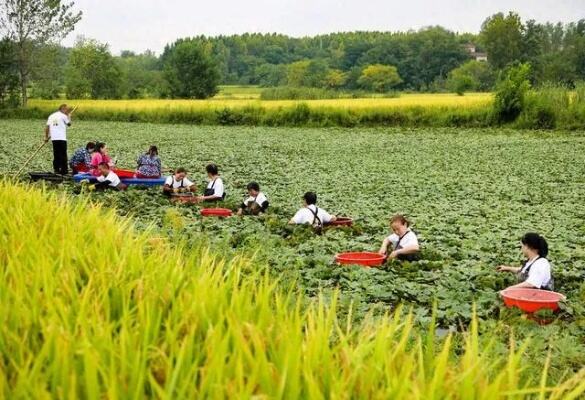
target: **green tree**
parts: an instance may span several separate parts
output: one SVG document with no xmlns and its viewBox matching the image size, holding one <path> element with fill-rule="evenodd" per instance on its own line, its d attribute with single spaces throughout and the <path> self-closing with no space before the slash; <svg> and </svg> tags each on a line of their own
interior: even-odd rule
<svg viewBox="0 0 585 400">
<path fill-rule="evenodd" d="M 159 64 L 159 60 L 153 52 L 147 51 L 142 54 L 138 54 L 128 51 L 123 51 L 120 57 L 115 58 L 118 64 L 122 75 L 122 87 L 121 92 L 124 97 L 131 98 L 152 98 L 161 97 L 168 93 L 168 87 Z"/>
<path fill-rule="evenodd" d="M 324 82 L 324 86 L 331 89 L 338 89 L 344 86 L 347 80 L 347 74 L 340 70 L 336 69 L 330 69 L 325 77 Z"/>
<path fill-rule="evenodd" d="M 0 4 L 0 28 L 15 44 L 17 51 L 17 57 L 21 94 L 21 102 L 24 107 L 27 103 L 27 91 L 31 69 L 31 61 L 34 56 L 33 52 L 36 46 L 41 46 L 49 42 L 61 40 L 70 33 L 81 18 L 82 13 L 73 11 L 74 1 L 65 3 L 60 0 L 3 0 Z"/>
<path fill-rule="evenodd" d="M 381 93 L 386 92 L 390 90 L 402 82 L 402 80 L 399 75 L 396 67 L 387 65 L 376 64 L 374 65 L 370 65 L 364 68 L 358 81 L 359 85 L 366 90 L 370 90 Z"/>
<path fill-rule="evenodd" d="M 16 61 L 16 47 L 13 42 L 6 38 L 0 41 L 0 107 L 13 106 L 18 105 L 18 88 L 19 84 L 18 69 L 18 65 Z"/>
<path fill-rule="evenodd" d="M 501 69 L 514 62 L 521 60 L 523 47 L 523 26 L 520 17 L 515 13 L 511 12 L 506 16 L 502 13 L 498 13 L 486 19 L 482 25 L 480 36 L 480 40 L 488 55 L 488 61 L 495 69 Z"/>
<path fill-rule="evenodd" d="M 321 59 L 311 60 L 307 67 L 305 76 L 303 82 L 302 86 L 309 87 L 325 87 L 325 80 L 329 71 L 329 67 L 325 61 Z"/>
<path fill-rule="evenodd" d="M 268 64 L 263 64 L 256 68 L 254 76 L 254 83 L 258 84 L 263 87 L 273 87 L 282 85 L 286 84 L 287 76 L 287 69 L 286 65 L 282 64 L 276 65 L 266 63 Z"/>
<path fill-rule="evenodd" d="M 293 87 L 301 87 L 305 85 L 306 78 L 308 73 L 308 69 L 311 62 L 308 60 L 303 60 L 292 63 L 288 65 L 287 76 L 287 85 Z"/>
<path fill-rule="evenodd" d="M 490 66 L 487 63 L 471 60 L 450 72 L 446 84 L 448 89 L 461 95 L 467 91 L 488 91 L 492 89 L 495 81 L 495 76 Z"/>
<path fill-rule="evenodd" d="M 67 50 L 58 45 L 51 44 L 42 46 L 35 51 L 36 56 L 33 62 L 33 66 L 31 74 L 32 89 L 31 96 L 46 99 L 54 99 L 59 98 L 63 91 L 65 71 L 68 55 Z"/>
<path fill-rule="evenodd" d="M 100 43 L 94 40 L 80 38 L 76 43 L 75 47 L 71 50 L 66 71 L 66 90 L 68 98 L 80 98 L 109 99 L 120 98 L 121 94 L 120 90 L 122 81 L 120 69 L 109 51 L 108 45 Z"/>
<path fill-rule="evenodd" d="M 218 91 L 218 87 L 220 75 L 216 65 L 210 55 L 210 47 L 201 44 L 194 40 L 186 39 L 188 40 L 179 40 L 170 46 L 166 47 L 162 57 L 164 68 L 164 75 L 168 83 L 171 97 L 176 98 L 191 98 L 204 99 L 214 96 Z"/>
</svg>

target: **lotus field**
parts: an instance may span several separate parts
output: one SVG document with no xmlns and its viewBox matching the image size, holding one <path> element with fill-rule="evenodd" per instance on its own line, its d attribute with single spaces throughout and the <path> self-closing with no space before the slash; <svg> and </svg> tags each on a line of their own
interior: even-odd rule
<svg viewBox="0 0 585 400">
<path fill-rule="evenodd" d="M 13 175 L 41 142 L 43 120 L 9 120 L 0 125 L 0 172 L 7 178 L 0 183 L 0 320 L 0 395 L 6 398 L 373 398 L 420 399 L 581 398 L 585 392 L 585 177 L 585 134 L 502 129 L 310 128 L 231 127 L 78 121 L 69 130 L 69 153 L 91 140 L 105 141 L 120 168 L 134 168 L 137 156 L 156 143 L 165 168 L 185 167 L 201 193 L 205 183 L 205 164 L 217 162 L 229 196 L 219 206 L 235 210 L 245 196 L 247 182 L 258 181 L 272 204 L 262 217 L 205 218 L 200 215 L 201 205 L 171 203 L 158 188 L 131 187 L 125 192 L 90 193 L 76 184 L 29 183 L 24 175 L 13 181 Z M 558 313 L 544 312 L 529 316 L 504 306 L 498 292 L 515 282 L 514 275 L 495 272 L 498 264 L 520 264 L 519 238 L 528 231 L 540 232 L 549 241 L 556 290 L 568 296 Z M 398 212 L 409 216 L 422 244 L 422 260 L 415 262 L 389 262 L 377 269 L 334 263 L 335 254 L 345 251 L 376 251 L 389 231 L 388 218 Z M 333 214 L 355 218 L 352 227 L 328 228 L 319 236 L 308 227 L 292 227 L 287 224 L 308 189 L 318 193 L 318 205 Z M 49 145 L 31 163 L 27 171 L 51 171 Z M 406 101 L 406 96 L 396 99 L 370 99 L 381 102 Z"/>
</svg>

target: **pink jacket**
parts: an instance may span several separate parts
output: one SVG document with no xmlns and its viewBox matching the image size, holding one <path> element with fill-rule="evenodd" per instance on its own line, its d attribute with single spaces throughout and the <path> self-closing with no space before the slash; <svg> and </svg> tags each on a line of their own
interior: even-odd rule
<svg viewBox="0 0 585 400">
<path fill-rule="evenodd" d="M 98 170 L 98 165 L 103 162 L 107 162 L 111 167 L 111 158 L 107 155 L 102 155 L 101 153 L 97 152 L 92 155 L 90 167 L 91 167 L 90 173 L 94 176 L 98 176 L 101 174 Z"/>
</svg>

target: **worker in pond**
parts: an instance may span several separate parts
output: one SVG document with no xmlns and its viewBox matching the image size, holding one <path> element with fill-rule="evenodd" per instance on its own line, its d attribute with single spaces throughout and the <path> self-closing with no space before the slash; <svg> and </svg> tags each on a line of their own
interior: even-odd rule
<svg viewBox="0 0 585 400">
<path fill-rule="evenodd" d="M 401 261 L 417 261 L 420 257 L 420 248 L 417 236 L 410 228 L 410 223 L 404 216 L 399 214 L 394 216 L 390 219 L 390 228 L 394 232 L 385 238 L 379 251 L 379 254 L 386 256 L 390 259 L 397 259 Z M 388 249 L 390 245 L 392 245 L 392 249 L 388 255 Z"/>
<path fill-rule="evenodd" d="M 337 216 L 330 214 L 322 208 L 317 208 L 317 194 L 313 192 L 307 192 L 302 196 L 303 206 L 300 210 L 299 209 L 289 222 L 289 224 L 308 224 L 319 230 L 325 225 L 336 220 Z"/>
<path fill-rule="evenodd" d="M 187 172 L 185 168 L 180 167 L 175 170 L 173 174 L 167 178 L 163 187 L 163 194 L 170 196 L 174 194 L 178 194 L 190 192 L 190 193 L 195 192 L 196 188 L 195 184 L 187 178 Z"/>
<path fill-rule="evenodd" d="M 526 260 L 522 266 L 518 267 L 503 265 L 497 267 L 497 271 L 508 272 L 512 272 L 518 275 L 518 283 L 510 287 L 517 288 L 531 288 L 547 290 L 554 290 L 554 281 L 552 275 L 550 262 L 547 260 L 548 250 L 548 244 L 544 237 L 536 233 L 531 232 L 524 235 L 521 240 L 521 250 Z"/>
</svg>

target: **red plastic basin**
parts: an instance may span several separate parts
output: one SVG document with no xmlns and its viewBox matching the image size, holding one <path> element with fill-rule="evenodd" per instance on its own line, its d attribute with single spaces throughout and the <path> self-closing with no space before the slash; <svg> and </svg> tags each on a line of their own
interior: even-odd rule
<svg viewBox="0 0 585 400">
<path fill-rule="evenodd" d="M 353 223 L 353 219 L 348 217 L 339 217 L 334 221 L 329 223 L 328 225 L 333 226 L 351 226 Z"/>
<path fill-rule="evenodd" d="M 134 178 L 135 172 L 136 171 L 130 170 L 118 169 L 114 168 L 113 171 L 119 178 Z"/>
<path fill-rule="evenodd" d="M 526 312 L 532 313 L 542 309 L 549 309 L 554 311 L 559 308 L 558 302 L 566 299 L 564 295 L 555 292 L 543 290 L 527 288 L 509 288 L 500 292 L 506 306 L 511 307 L 515 306 Z"/>
<path fill-rule="evenodd" d="M 232 216 L 232 212 L 230 209 L 222 208 L 205 208 L 200 210 L 201 215 L 204 216 L 227 217 Z"/>
<path fill-rule="evenodd" d="M 386 257 L 378 254 L 379 253 L 369 252 L 346 252 L 335 255 L 335 261 L 340 264 L 350 264 L 368 266 L 378 266 L 382 265 Z"/>
</svg>

